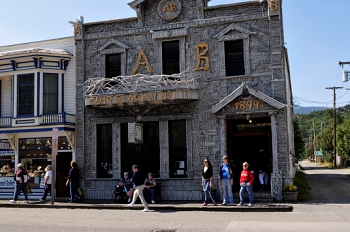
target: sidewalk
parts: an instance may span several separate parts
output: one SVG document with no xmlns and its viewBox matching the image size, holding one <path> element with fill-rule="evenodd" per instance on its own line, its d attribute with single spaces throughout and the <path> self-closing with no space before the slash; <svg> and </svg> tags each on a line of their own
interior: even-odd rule
<svg viewBox="0 0 350 232">
<path fill-rule="evenodd" d="M 231 206 L 221 206 L 219 203 L 216 207 L 209 203 L 208 206 L 201 206 L 202 202 L 192 201 L 161 201 L 160 203 L 154 204 L 149 204 L 149 209 L 152 210 L 190 211 L 209 211 L 242 212 L 289 212 L 293 211 L 292 203 L 282 202 L 258 202 L 252 207 L 248 207 L 247 204 L 243 207 Z M 93 209 L 126 210 L 124 209 L 133 210 L 143 210 L 143 204 L 137 204 L 132 208 L 128 207 L 127 204 L 122 204 L 116 203 L 111 200 L 84 200 L 80 203 L 69 203 L 68 200 L 59 199 L 55 201 L 52 206 L 50 201 L 43 203 L 39 201 L 31 200 L 27 203 L 23 203 L 23 199 L 16 202 L 18 203 L 12 203 L 8 200 L 0 200 L 0 208 L 47 208 L 53 208 L 82 209 Z"/>
</svg>

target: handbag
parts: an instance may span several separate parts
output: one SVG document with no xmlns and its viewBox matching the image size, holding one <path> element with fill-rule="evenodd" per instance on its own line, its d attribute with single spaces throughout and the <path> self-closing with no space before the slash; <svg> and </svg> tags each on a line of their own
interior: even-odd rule
<svg viewBox="0 0 350 232">
<path fill-rule="evenodd" d="M 27 193 L 31 194 L 32 192 L 32 191 L 29 185 L 28 184 L 26 189 Z"/>
</svg>

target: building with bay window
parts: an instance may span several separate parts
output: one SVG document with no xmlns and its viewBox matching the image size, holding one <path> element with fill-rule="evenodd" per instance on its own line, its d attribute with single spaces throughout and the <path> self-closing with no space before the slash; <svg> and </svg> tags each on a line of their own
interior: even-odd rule
<svg viewBox="0 0 350 232">
<path fill-rule="evenodd" d="M 77 114 L 76 135 L 76 160 L 82 169 L 85 197 L 93 199 L 112 199 L 114 187 L 124 171 L 131 172 L 131 166 L 136 163 L 144 173 L 153 172 L 161 184 L 161 199 L 166 200 L 202 200 L 201 173 L 204 158 L 209 157 L 214 167 L 215 185 L 218 185 L 219 166 L 222 161 L 222 156 L 227 155 L 235 170 L 234 192 L 239 190 L 239 176 L 243 162 L 248 161 L 251 169 L 258 173 L 260 163 L 268 163 L 270 167 L 269 189 L 256 194 L 280 200 L 282 185 L 291 182 L 294 174 L 291 86 L 287 52 L 284 44 L 282 0 L 259 0 L 213 6 L 208 6 L 209 0 L 134 0 L 128 4 L 136 13 L 137 17 L 98 22 L 84 23 L 82 16 L 74 24 L 74 37 L 76 45 L 76 110 Z M 254 185 L 258 188 L 259 184 L 257 179 Z"/>
<path fill-rule="evenodd" d="M 32 179 L 30 183 L 33 193 L 28 197 L 36 199 L 43 194 L 43 178 L 45 174 L 45 167 L 56 160 L 57 190 L 56 197 L 65 197 L 69 195 L 65 186 L 65 177 L 67 177 L 70 166 L 70 162 L 75 156 L 74 152 L 75 136 L 75 76 L 74 45 L 73 37 L 56 39 L 5 46 L 0 47 L 0 90 L 1 94 L 0 109 L 1 116 L 0 125 L 0 198 L 12 198 L 14 190 L 14 175 L 18 163 L 22 163 Z M 58 137 L 57 142 L 52 140 L 54 127 L 58 129 Z M 58 151 L 57 156 L 53 157 L 52 152 L 53 143 L 57 144 Z"/>
</svg>

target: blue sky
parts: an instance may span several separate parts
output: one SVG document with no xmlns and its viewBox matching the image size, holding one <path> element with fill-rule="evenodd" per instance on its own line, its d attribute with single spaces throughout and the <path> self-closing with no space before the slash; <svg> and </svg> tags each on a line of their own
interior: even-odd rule
<svg viewBox="0 0 350 232">
<path fill-rule="evenodd" d="M 338 65 L 339 61 L 350 61 L 350 33 L 348 25 L 350 21 L 350 0 L 335 0 L 331 1 L 323 0 L 283 0 L 283 9 L 285 40 L 289 55 L 289 60 L 291 71 L 293 95 L 296 103 L 302 106 L 323 106 L 332 107 L 333 102 L 332 97 L 333 91 L 324 89 L 328 87 L 344 87 L 337 91 L 337 105 L 342 106 L 350 103 L 350 92 L 345 88 L 350 88 L 350 82 L 342 82 L 341 74 L 342 68 Z M 135 12 L 126 4 L 132 0 L 102 0 L 98 1 L 88 0 L 81 1 L 75 0 L 62 0 L 58 1 L 38 0 L 25 1 L 21 0 L 13 0 L 9 1 L 1 1 L 2 11 L 0 15 L 0 46 L 52 39 L 71 36 L 74 31 L 68 21 L 75 21 L 81 14 L 86 22 L 102 21 L 136 16 Z M 211 0 L 210 5 L 228 4 L 242 1 L 232 0 Z M 350 65 L 345 65 L 344 69 L 350 70 Z"/>
</svg>

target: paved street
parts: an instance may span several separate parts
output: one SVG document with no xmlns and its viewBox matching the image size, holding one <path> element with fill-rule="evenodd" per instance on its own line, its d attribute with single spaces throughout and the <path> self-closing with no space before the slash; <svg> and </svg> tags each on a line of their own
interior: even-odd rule
<svg viewBox="0 0 350 232">
<path fill-rule="evenodd" d="M 55 209 L 45 208 L 1 208 L 3 212 L 0 224 L 0 231 L 21 231 L 32 232 L 40 230 L 56 232 L 65 231 L 84 231 L 88 232 L 97 231 L 159 231 L 163 230 L 194 231 L 273 231 L 297 231 L 320 232 L 327 231 L 348 232 L 350 227 L 350 214 L 349 187 L 350 177 L 345 176 L 350 173 L 350 169 L 342 170 L 332 170 L 317 166 L 313 163 L 301 162 L 306 171 L 309 184 L 315 197 L 312 201 L 293 204 L 294 210 L 290 212 L 232 212 L 198 211 L 151 210 L 147 212 L 141 212 L 141 210 L 73 209 L 59 208 Z"/>
</svg>

